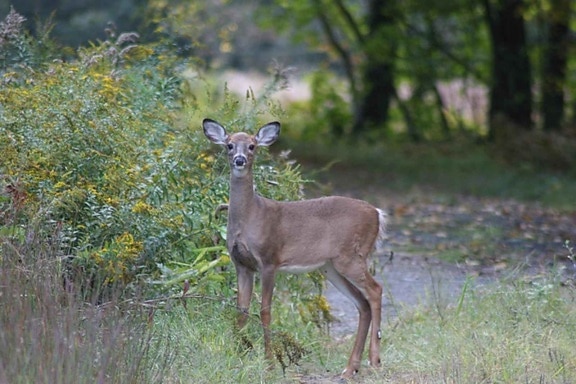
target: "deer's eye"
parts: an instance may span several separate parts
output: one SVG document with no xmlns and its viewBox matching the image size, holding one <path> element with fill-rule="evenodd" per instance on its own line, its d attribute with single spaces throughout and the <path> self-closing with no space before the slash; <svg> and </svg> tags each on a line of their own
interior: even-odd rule
<svg viewBox="0 0 576 384">
<path fill-rule="evenodd" d="M 227 148 L 230 150 L 232 150 L 234 146 L 233 147 L 233 143 L 232 145 L 231 143 L 227 145 Z"/>
<path fill-rule="evenodd" d="M 251 144 L 250 144 L 248 148 L 251 152 L 252 151 L 255 149 L 255 145 Z"/>
</svg>

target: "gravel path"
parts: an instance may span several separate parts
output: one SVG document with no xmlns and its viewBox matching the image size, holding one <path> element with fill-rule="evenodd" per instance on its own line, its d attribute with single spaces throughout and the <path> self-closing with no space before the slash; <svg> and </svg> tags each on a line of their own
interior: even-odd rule
<svg viewBox="0 0 576 384">
<path fill-rule="evenodd" d="M 392 198 L 387 206 L 384 198 L 372 197 L 371 201 L 382 202 L 379 206 L 388 208 L 390 214 L 389 249 L 394 252 L 393 260 L 389 261 L 389 255 L 375 255 L 375 277 L 384 286 L 382 322 L 393 321 L 402 309 L 410 309 L 420 305 L 431 306 L 456 304 L 467 278 L 475 286 L 485 286 L 508 274 L 532 276 L 548 271 L 553 267 L 563 269 L 567 277 L 576 278 L 576 266 L 567 259 L 568 252 L 564 246 L 566 240 L 576 243 L 576 212 L 559 212 L 541 207 L 537 204 L 527 204 L 510 201 L 464 198 L 456 199 L 447 204 L 432 202 L 407 202 L 402 198 Z M 351 302 L 337 291 L 331 284 L 327 284 L 325 293 L 336 319 L 330 328 L 334 338 L 353 336 L 357 325 L 357 311 Z M 344 195 L 363 198 L 354 194 L 340 191 Z"/>
</svg>

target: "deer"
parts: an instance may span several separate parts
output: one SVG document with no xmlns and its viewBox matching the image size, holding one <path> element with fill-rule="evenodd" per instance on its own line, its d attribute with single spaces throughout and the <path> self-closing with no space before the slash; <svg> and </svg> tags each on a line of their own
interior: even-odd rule
<svg viewBox="0 0 576 384">
<path fill-rule="evenodd" d="M 213 143 L 223 146 L 227 152 L 230 171 L 230 178 L 226 245 L 237 276 L 237 329 L 242 329 L 247 321 L 253 291 L 255 274 L 260 272 L 261 290 L 260 320 L 263 329 L 265 357 L 270 361 L 274 360 L 271 345 L 271 307 L 276 274 L 280 272 L 303 273 L 319 270 L 339 291 L 352 301 L 359 314 L 357 332 L 352 351 L 341 377 L 348 378 L 359 372 L 363 352 L 370 327 L 369 362 L 372 367 L 380 367 L 381 316 L 382 288 L 369 272 L 369 257 L 384 247 L 387 216 L 385 212 L 364 201 L 346 197 L 332 196 L 296 201 L 277 201 L 260 196 L 255 191 L 253 168 L 257 147 L 269 147 L 279 138 L 281 124 L 276 121 L 264 124 L 254 136 L 244 132 L 228 134 L 223 126 L 214 120 L 206 118 L 202 123 L 204 134 Z"/>
</svg>

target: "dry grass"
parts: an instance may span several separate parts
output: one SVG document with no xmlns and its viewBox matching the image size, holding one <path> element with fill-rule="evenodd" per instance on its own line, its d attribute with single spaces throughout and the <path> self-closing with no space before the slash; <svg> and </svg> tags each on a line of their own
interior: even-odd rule
<svg viewBox="0 0 576 384">
<path fill-rule="evenodd" d="M 47 246 L 49 240 L 36 241 L 30 232 L 29 241 L 22 245 L 8 237 L 1 238 L 2 255 L 0 261 L 0 344 L 0 383 L 119 383 L 154 382 L 154 377 L 161 373 L 168 361 L 157 361 L 157 365 L 151 369 L 148 363 L 154 343 L 154 332 L 147 327 L 142 315 L 133 309 L 122 308 L 113 302 L 100 306 L 83 302 L 72 287 L 64 287 L 62 265 L 57 257 L 56 247 Z"/>
</svg>

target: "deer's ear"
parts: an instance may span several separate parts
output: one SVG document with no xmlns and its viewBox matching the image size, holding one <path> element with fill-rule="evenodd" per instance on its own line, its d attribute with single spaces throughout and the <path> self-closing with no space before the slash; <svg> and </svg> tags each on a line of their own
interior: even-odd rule
<svg viewBox="0 0 576 384">
<path fill-rule="evenodd" d="M 268 146 L 274 143 L 278 139 L 280 132 L 280 122 L 271 122 L 261 127 L 257 134 L 255 138 L 259 146 Z"/>
<path fill-rule="evenodd" d="M 228 136 L 224 128 L 217 122 L 213 120 L 209 119 L 204 119 L 202 123 L 205 136 L 211 141 L 216 144 L 225 145 L 227 140 Z"/>
</svg>

